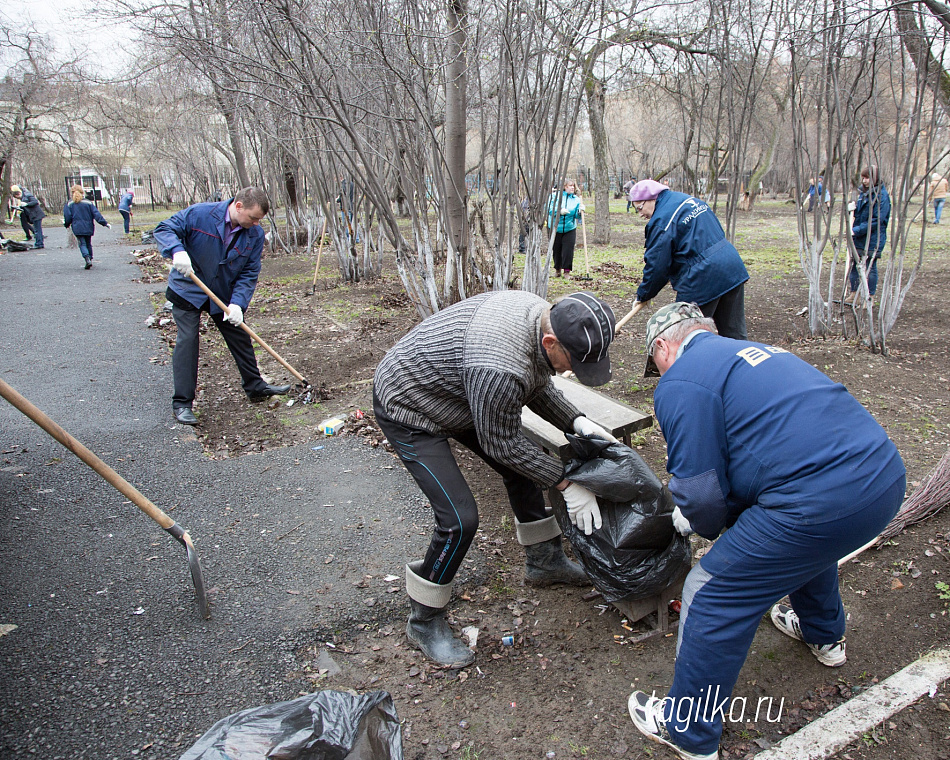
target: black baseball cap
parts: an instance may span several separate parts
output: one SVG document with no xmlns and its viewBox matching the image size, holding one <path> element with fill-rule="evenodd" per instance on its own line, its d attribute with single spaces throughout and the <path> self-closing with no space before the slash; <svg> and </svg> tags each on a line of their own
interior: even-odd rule
<svg viewBox="0 0 950 760">
<path fill-rule="evenodd" d="M 588 292 L 577 292 L 564 297 L 553 306 L 550 315 L 551 325 L 557 339 L 570 355 L 572 370 L 580 382 L 588 386 L 601 386 L 612 378 L 608 347 L 614 336 L 616 320 L 609 305 Z"/>
</svg>

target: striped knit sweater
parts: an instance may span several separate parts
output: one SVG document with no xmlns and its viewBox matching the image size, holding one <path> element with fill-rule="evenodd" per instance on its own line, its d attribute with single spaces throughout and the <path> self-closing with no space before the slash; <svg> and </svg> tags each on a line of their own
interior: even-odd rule
<svg viewBox="0 0 950 760">
<path fill-rule="evenodd" d="M 473 296 L 426 319 L 396 344 L 381 361 L 374 376 L 374 393 L 384 409 L 393 421 L 440 436 L 475 429 L 481 446 L 490 457 L 543 486 L 553 486 L 565 476 L 561 462 L 549 456 L 521 433 L 521 410 L 525 405 L 561 430 L 571 430 L 573 420 L 581 413 L 554 387 L 551 378 L 554 372 L 540 346 L 541 315 L 550 305 L 536 295 L 520 291 L 504 291 Z"/>
</svg>

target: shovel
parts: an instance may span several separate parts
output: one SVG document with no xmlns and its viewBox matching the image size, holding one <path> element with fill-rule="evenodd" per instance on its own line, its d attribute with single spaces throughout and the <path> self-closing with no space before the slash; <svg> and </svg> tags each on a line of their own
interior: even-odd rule
<svg viewBox="0 0 950 760">
<path fill-rule="evenodd" d="M 616 323 L 615 330 L 615 334 L 620 331 L 622 327 L 640 311 L 648 301 L 638 302 L 620 321 Z"/>
<path fill-rule="evenodd" d="M 242 322 L 241 327 L 245 332 L 283 366 L 306 387 L 310 386 L 307 380 L 287 362 L 249 327 L 246 323 Z M 199 286 L 206 295 L 223 311 L 226 316 L 229 314 L 229 309 L 201 280 L 193 271 L 189 276 L 195 284 Z"/>
<path fill-rule="evenodd" d="M 189 534 L 102 460 L 3 380 L 0 378 L 0 395 L 54 438 L 75 454 L 122 494 L 131 501 L 185 547 L 189 566 L 196 593 L 201 618 L 208 619 L 210 615 L 199 559 Z"/>
<path fill-rule="evenodd" d="M 320 238 L 320 242 L 318 248 L 318 253 L 311 291 L 310 295 L 315 295 L 315 288 L 319 270 L 320 262 L 327 226 L 327 218 L 325 215 Z"/>
<path fill-rule="evenodd" d="M 589 273 L 589 266 L 588 251 L 586 231 L 586 213 L 582 212 L 581 217 L 582 235 L 585 263 L 585 275 L 576 279 L 589 281 L 592 279 Z"/>
</svg>

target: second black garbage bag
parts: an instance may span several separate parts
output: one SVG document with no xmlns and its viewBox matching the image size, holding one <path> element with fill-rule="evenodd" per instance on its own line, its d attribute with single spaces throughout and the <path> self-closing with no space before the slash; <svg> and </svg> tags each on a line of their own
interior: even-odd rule
<svg viewBox="0 0 950 760">
<path fill-rule="evenodd" d="M 332 690 L 323 690 L 291 700 L 243 710 L 218 721 L 179 760 L 403 760 L 400 722 L 391 695 L 383 690 L 360 695 Z"/>
<path fill-rule="evenodd" d="M 637 600 L 659 593 L 690 569 L 691 551 L 688 538 L 677 534 L 672 523 L 673 499 L 669 491 L 635 450 L 623 444 L 567 434 L 575 455 L 566 466 L 566 477 L 596 494 L 604 525 L 588 536 L 571 524 L 561 493 L 552 489 L 552 505 L 556 519 L 594 585 L 608 601 Z"/>
</svg>

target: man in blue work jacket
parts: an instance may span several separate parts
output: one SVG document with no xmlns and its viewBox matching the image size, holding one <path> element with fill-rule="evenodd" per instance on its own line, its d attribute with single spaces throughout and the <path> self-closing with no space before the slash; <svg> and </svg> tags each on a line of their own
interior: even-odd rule
<svg viewBox="0 0 950 760">
<path fill-rule="evenodd" d="M 750 277 L 737 250 L 728 240 L 715 214 L 706 202 L 673 190 L 651 179 L 636 182 L 629 196 L 640 216 L 649 220 L 645 228 L 644 273 L 633 305 L 651 300 L 670 282 L 676 292 L 677 300 L 698 303 L 705 316 L 713 319 L 721 336 L 739 339 L 747 338 L 744 305 L 744 284 Z"/>
<path fill-rule="evenodd" d="M 193 408 L 197 385 L 200 312 L 207 311 L 222 335 L 240 371 L 243 389 L 251 401 L 261 401 L 271 396 L 285 394 L 290 390 L 291 385 L 271 386 L 261 376 L 250 337 L 240 326 L 256 287 L 260 269 L 265 234 L 259 225 L 270 208 L 266 193 L 257 188 L 249 187 L 239 191 L 233 199 L 216 203 L 195 204 L 175 214 L 155 228 L 154 235 L 163 257 L 173 260 L 166 296 L 173 306 L 172 311 L 178 330 L 173 357 L 174 394 L 173 413 L 179 424 L 198 425 Z M 222 312 L 190 277 L 193 271 L 222 301 L 229 304 L 227 316 Z"/>
<path fill-rule="evenodd" d="M 678 531 L 717 540 L 690 573 L 684 587 L 673 684 L 664 700 L 636 690 L 629 698 L 628 709 L 637 729 L 653 740 L 671 747 L 683 758 L 718 759 L 718 747 L 733 688 L 763 614 L 771 609 L 771 620 L 781 632 L 805 643 L 820 663 L 833 668 L 845 664 L 845 616 L 838 585 L 838 560 L 876 537 L 898 511 L 905 492 L 905 469 L 898 451 L 879 424 L 845 387 L 782 348 L 716 336 L 714 323 L 694 304 L 677 302 L 658 309 L 647 324 L 648 365 L 655 364 L 661 376 L 654 393 L 655 414 L 667 442 L 669 486 L 677 506 L 672 517 Z M 791 605 L 776 603 L 788 594 Z"/>
</svg>

